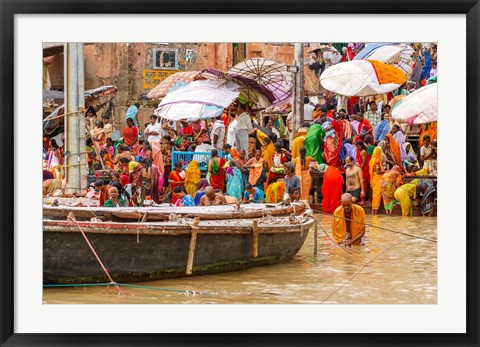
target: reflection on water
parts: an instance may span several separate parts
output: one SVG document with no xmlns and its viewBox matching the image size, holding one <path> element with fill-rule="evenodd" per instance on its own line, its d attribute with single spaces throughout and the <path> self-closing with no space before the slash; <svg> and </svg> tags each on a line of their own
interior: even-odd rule
<svg viewBox="0 0 480 347">
<path fill-rule="evenodd" d="M 367 226 L 367 240 L 365 246 L 355 246 L 347 251 L 335 245 L 329 237 L 331 217 L 317 214 L 322 227 L 318 227 L 318 256 L 314 258 L 314 228 L 312 228 L 306 242 L 298 254 L 288 262 L 270 266 L 258 267 L 242 271 L 222 274 L 174 279 L 142 283 L 147 289 L 126 287 L 122 288 L 126 295 L 119 295 L 115 288 L 93 287 L 44 289 L 44 303 L 51 304 L 75 303 L 82 304 L 90 303 L 101 304 L 193 304 L 197 303 L 244 304 L 316 303 L 351 304 L 435 304 L 437 300 L 437 244 L 428 240 L 436 241 L 437 233 L 437 218 L 414 217 L 410 218 L 379 216 L 367 216 L 367 223 L 379 227 L 425 238 L 420 239 L 370 226 Z"/>
</svg>

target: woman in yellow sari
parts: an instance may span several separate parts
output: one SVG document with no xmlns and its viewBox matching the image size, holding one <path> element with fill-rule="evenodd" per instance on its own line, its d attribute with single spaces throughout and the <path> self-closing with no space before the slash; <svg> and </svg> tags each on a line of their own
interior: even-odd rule
<svg viewBox="0 0 480 347">
<path fill-rule="evenodd" d="M 416 198 L 416 189 L 419 182 L 418 178 L 414 180 L 401 186 L 395 191 L 394 195 L 395 199 L 399 201 L 401 206 L 402 213 L 402 217 L 412 216 L 412 199 L 415 200 Z"/>
<path fill-rule="evenodd" d="M 384 171 L 382 164 L 382 149 L 379 147 L 375 147 L 369 163 L 370 183 L 372 190 L 372 214 L 377 214 L 381 201 L 382 197 L 381 184 L 381 179 L 383 175 Z"/>
<path fill-rule="evenodd" d="M 196 160 L 192 160 L 185 171 L 185 189 L 187 193 L 187 195 L 194 196 L 195 196 L 201 178 L 198 163 Z"/>
<path fill-rule="evenodd" d="M 309 203 L 310 189 L 311 185 L 310 164 L 312 162 L 314 162 L 314 158 L 306 155 L 306 151 L 305 147 L 300 147 L 300 157 L 294 158 L 295 166 L 295 175 L 300 178 L 301 186 L 301 191 L 300 200 L 305 200 Z"/>
<path fill-rule="evenodd" d="M 381 182 L 381 190 L 384 207 L 387 215 L 391 216 L 396 203 L 395 199 L 394 194 L 398 187 L 404 184 L 402 173 L 402 168 L 396 164 L 392 169 L 387 171 L 382 175 Z"/>
<path fill-rule="evenodd" d="M 265 193 L 266 198 L 266 202 L 275 203 L 282 202 L 285 191 L 284 185 L 284 181 L 283 179 L 279 179 L 279 180 L 268 185 L 267 189 Z"/>
</svg>

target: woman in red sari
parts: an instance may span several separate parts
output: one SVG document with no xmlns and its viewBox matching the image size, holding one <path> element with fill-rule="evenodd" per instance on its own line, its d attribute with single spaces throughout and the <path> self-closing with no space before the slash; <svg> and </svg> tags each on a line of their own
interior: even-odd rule
<svg viewBox="0 0 480 347">
<path fill-rule="evenodd" d="M 182 166 L 181 162 L 176 162 L 175 165 L 175 169 L 171 172 L 170 173 L 168 177 L 168 182 L 169 182 L 172 194 L 172 203 L 175 204 L 178 199 L 175 194 L 173 189 L 177 186 L 183 186 L 184 184 L 184 180 L 185 174 L 183 170 L 182 172 Z"/>
<path fill-rule="evenodd" d="M 210 185 L 215 189 L 219 189 L 224 193 L 225 179 L 223 167 L 227 161 L 223 158 L 220 158 L 217 150 L 213 149 L 211 152 L 211 159 L 208 165 L 208 171 L 210 174 Z"/>
<path fill-rule="evenodd" d="M 132 118 L 128 118 L 127 121 L 127 127 L 126 125 L 123 131 L 123 139 L 126 146 L 131 147 L 133 148 L 135 156 L 136 154 L 137 156 L 139 152 L 138 135 L 138 131 L 137 127 L 134 126 L 134 123 Z"/>
<path fill-rule="evenodd" d="M 370 172 L 369 167 L 370 157 L 367 152 L 367 148 L 364 142 L 360 140 L 355 142 L 355 146 L 357 150 L 356 153 L 356 165 L 361 168 L 362 172 L 364 189 L 365 194 L 369 194 L 370 188 L 369 190 L 370 182 Z M 367 200 L 367 197 L 364 198 Z"/>
<path fill-rule="evenodd" d="M 326 135 L 325 138 L 325 143 L 323 157 L 324 155 L 325 163 L 329 166 L 340 166 L 340 154 L 342 146 L 342 142 L 343 134 L 341 134 L 342 127 L 340 123 L 335 120 L 327 123 L 326 117 L 322 117 L 322 127 Z"/>
<path fill-rule="evenodd" d="M 333 214 L 337 207 L 341 206 L 341 196 L 343 192 L 343 179 L 342 172 L 338 168 L 333 166 L 329 166 L 326 170 L 324 174 L 323 182 L 322 187 L 322 208 L 325 213 Z"/>
</svg>

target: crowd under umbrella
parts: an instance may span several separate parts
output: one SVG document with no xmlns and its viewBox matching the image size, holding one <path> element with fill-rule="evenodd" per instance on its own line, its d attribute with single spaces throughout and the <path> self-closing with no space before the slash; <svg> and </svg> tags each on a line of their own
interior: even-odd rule
<svg viewBox="0 0 480 347">
<path fill-rule="evenodd" d="M 217 79 L 219 80 L 200 80 L 194 81 L 185 87 L 168 93 L 162 100 L 154 113 L 163 118 L 170 120 L 182 120 L 186 119 L 190 120 L 212 118 L 219 116 L 240 94 L 240 86 L 232 81 Z"/>
<path fill-rule="evenodd" d="M 411 57 L 415 50 L 407 43 L 383 42 L 385 43 L 369 43 L 355 56 L 353 60 L 360 60 L 364 59 L 375 60 L 390 64 L 400 69 L 406 74 L 407 78 L 411 77 L 413 71 L 412 67 L 413 61 Z"/>
<path fill-rule="evenodd" d="M 286 103 L 291 99 L 292 91 L 291 75 L 287 70 L 287 65 L 283 63 L 263 58 L 251 58 L 243 61 L 230 68 L 227 73 L 229 76 L 237 78 L 241 77 L 250 79 L 269 90 L 273 94 L 274 98 L 271 102 L 272 105 L 278 105 Z"/>
<path fill-rule="evenodd" d="M 392 118 L 398 121 L 410 124 L 422 124 L 437 121 L 438 107 L 438 88 L 436 83 L 419 88 L 418 89 L 401 100 L 392 111 Z"/>
<path fill-rule="evenodd" d="M 155 87 L 147 94 L 147 98 L 152 99 L 160 99 L 166 96 L 169 92 L 174 90 L 179 89 L 187 85 L 199 77 L 200 71 L 182 71 L 173 74 L 168 77 L 163 81 Z"/>
<path fill-rule="evenodd" d="M 320 77 L 320 83 L 326 89 L 337 94 L 349 97 L 354 96 L 368 96 L 388 93 L 397 89 L 406 82 L 406 76 L 404 72 L 394 66 L 374 60 L 354 60 L 334 65 L 326 69 Z"/>
</svg>

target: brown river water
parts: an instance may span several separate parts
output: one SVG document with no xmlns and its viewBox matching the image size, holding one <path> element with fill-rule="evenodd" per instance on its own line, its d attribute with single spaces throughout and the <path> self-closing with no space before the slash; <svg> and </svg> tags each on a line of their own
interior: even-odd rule
<svg viewBox="0 0 480 347">
<path fill-rule="evenodd" d="M 367 216 L 367 223 L 390 230 L 384 230 L 367 225 L 367 237 L 365 246 L 355 246 L 347 251 L 333 243 L 329 236 L 331 217 L 320 214 L 315 214 L 321 223 L 322 228 L 318 226 L 317 249 L 317 256 L 314 258 L 314 227 L 311 228 L 305 244 L 295 257 L 284 263 L 215 275 L 197 276 L 143 283 L 138 283 L 142 288 L 122 287 L 123 294 L 119 294 L 115 288 L 97 287 L 53 288 L 44 289 L 43 296 L 44 304 L 206 304 L 210 303 L 229 304 L 428 304 L 437 304 L 437 218 L 417 217 L 408 218 L 380 216 Z M 390 231 L 391 230 L 417 236 L 425 239 L 415 238 Z"/>
</svg>

